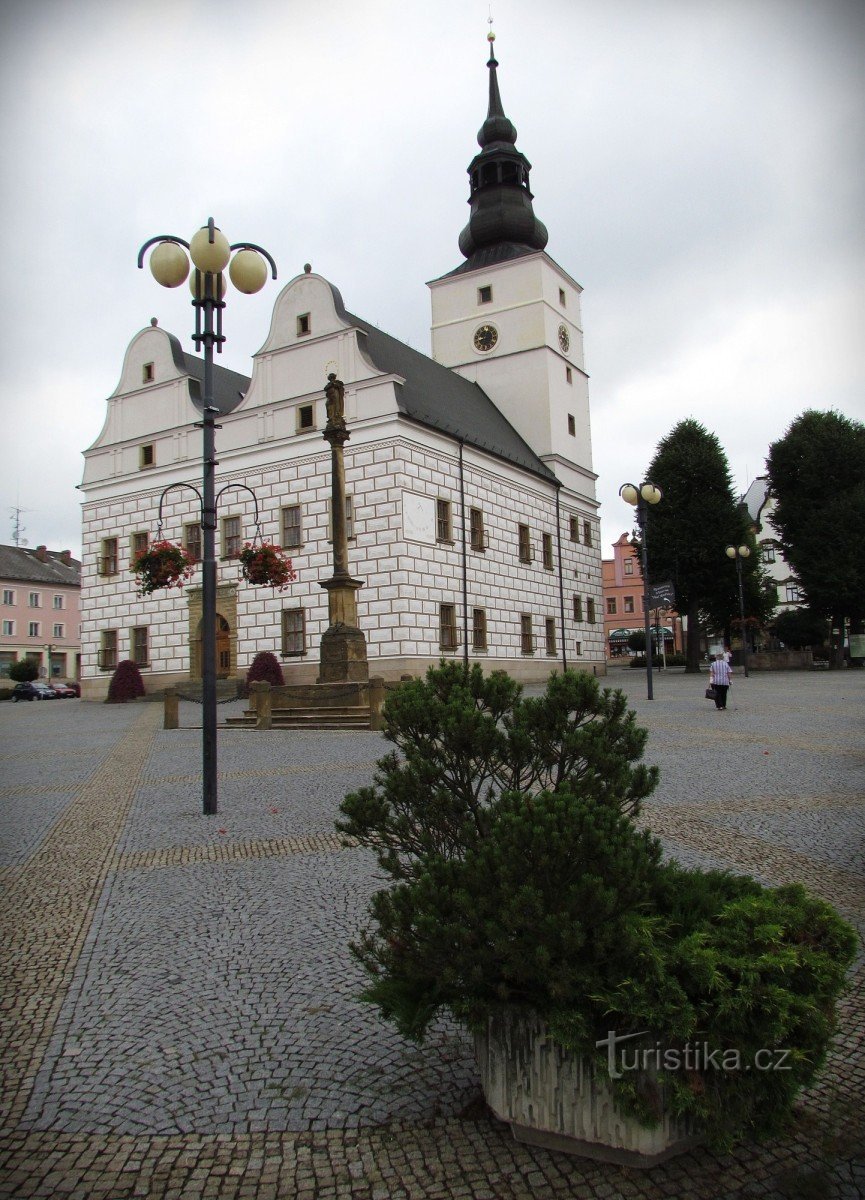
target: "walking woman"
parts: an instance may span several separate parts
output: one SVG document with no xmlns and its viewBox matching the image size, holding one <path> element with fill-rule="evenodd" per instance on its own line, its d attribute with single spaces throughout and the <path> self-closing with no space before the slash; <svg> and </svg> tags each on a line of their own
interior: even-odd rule
<svg viewBox="0 0 865 1200">
<path fill-rule="evenodd" d="M 710 666 L 710 680 L 715 692 L 715 705 L 718 710 L 726 710 L 727 696 L 732 679 L 732 673 L 731 668 L 724 655 L 719 652 Z"/>
</svg>

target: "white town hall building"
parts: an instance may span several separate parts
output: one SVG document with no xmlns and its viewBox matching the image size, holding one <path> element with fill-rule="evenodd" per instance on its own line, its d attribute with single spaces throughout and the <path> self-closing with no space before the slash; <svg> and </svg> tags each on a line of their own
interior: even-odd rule
<svg viewBox="0 0 865 1200">
<path fill-rule="evenodd" d="M 317 679 L 320 639 L 328 624 L 327 596 L 319 582 L 330 577 L 330 448 L 323 438 L 327 373 L 334 370 L 345 385 L 345 414 L 351 436 L 345 447 L 350 574 L 364 583 L 357 595 L 358 622 L 366 638 L 371 675 L 420 674 L 444 655 L 502 669 L 527 682 L 566 666 L 605 672 L 599 533 L 578 285 L 545 251 L 548 233 L 533 211 L 528 162 L 515 145 L 516 130 L 503 111 L 491 52 L 489 113 L 477 137 L 481 149 L 470 165 L 470 218 L 458 241 L 465 261 L 432 283 L 432 357 L 426 357 L 347 311 L 337 288 L 309 269 L 286 285 L 276 300 L 269 335 L 254 358 L 251 378 L 215 366 L 214 391 L 219 414 L 217 492 L 234 481 L 256 492 L 263 539 L 282 545 L 291 554 L 298 580 L 282 593 L 243 582 L 234 554 L 255 535 L 253 498 L 240 488 L 223 491 L 218 512 L 218 675 L 243 677 L 258 650 L 275 652 L 288 682 L 309 683 Z M 101 434 L 83 456 L 82 683 L 84 696 L 103 697 L 115 664 L 129 657 L 139 664 L 148 691 L 200 677 L 201 588 L 198 570 L 187 586 L 138 597 L 130 559 L 156 535 L 160 496 L 170 484 L 200 484 L 201 431 L 196 425 L 204 365 L 155 323 L 132 338 Z M 200 554 L 200 510 L 192 490 L 176 486 L 164 497 L 162 536 Z"/>
</svg>

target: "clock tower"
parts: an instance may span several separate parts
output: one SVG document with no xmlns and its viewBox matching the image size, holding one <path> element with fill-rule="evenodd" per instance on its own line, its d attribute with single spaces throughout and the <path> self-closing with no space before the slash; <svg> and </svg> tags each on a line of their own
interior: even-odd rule
<svg viewBox="0 0 865 1200">
<path fill-rule="evenodd" d="M 502 109 L 492 31 L 490 35 L 488 115 L 477 135 L 480 151 L 468 166 L 470 217 L 458 240 L 465 262 L 430 284 L 432 301 L 432 356 L 439 363 L 478 383 L 519 433 L 569 490 L 594 503 L 596 477 L 592 470 L 587 374 L 584 369 L 580 304 L 581 286 L 546 253 L 548 231 L 534 213 L 529 181 L 531 164 L 516 147 L 517 130 Z"/>
</svg>

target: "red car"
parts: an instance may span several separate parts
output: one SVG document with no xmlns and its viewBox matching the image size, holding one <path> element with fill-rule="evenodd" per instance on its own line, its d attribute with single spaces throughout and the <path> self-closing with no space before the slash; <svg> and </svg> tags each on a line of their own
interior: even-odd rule
<svg viewBox="0 0 865 1200">
<path fill-rule="evenodd" d="M 78 691 L 71 685 L 66 683 L 59 682 L 50 684 L 51 688 L 59 698 L 76 698 L 80 693 L 80 686 Z"/>
</svg>

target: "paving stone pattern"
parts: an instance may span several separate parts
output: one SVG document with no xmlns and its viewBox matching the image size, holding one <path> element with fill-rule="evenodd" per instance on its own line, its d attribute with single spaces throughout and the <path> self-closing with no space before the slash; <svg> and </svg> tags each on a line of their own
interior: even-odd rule
<svg viewBox="0 0 865 1200">
<path fill-rule="evenodd" d="M 405 1042 L 357 997 L 363 980 L 346 950 L 380 881 L 371 854 L 342 844 L 332 825 L 342 795 L 369 780 L 386 743 L 373 733 L 221 731 L 219 814 L 201 816 L 199 731 L 162 731 L 159 705 L 108 706 L 76 702 L 65 705 L 0 705 L 0 813 L 3 1043 L 0 1154 L 0 1197 L 210 1197 L 386 1200 L 404 1198 L 700 1197 L 844 1200 L 865 1196 L 865 971 L 861 958 L 842 1006 L 842 1030 L 824 1074 L 799 1104 L 786 1137 L 719 1157 L 701 1149 L 644 1173 L 522 1147 L 484 1108 L 468 1038 L 442 1019 L 423 1048 Z M 624 688 L 650 736 L 647 758 L 661 766 L 662 779 L 642 818 L 681 862 L 742 869 L 771 884 L 800 879 L 865 931 L 865 673 L 801 673 L 736 680 L 726 714 L 701 697 L 706 681 L 672 673 L 657 678 L 654 703 L 646 701 L 644 673 L 621 671 L 607 681 Z"/>
</svg>

